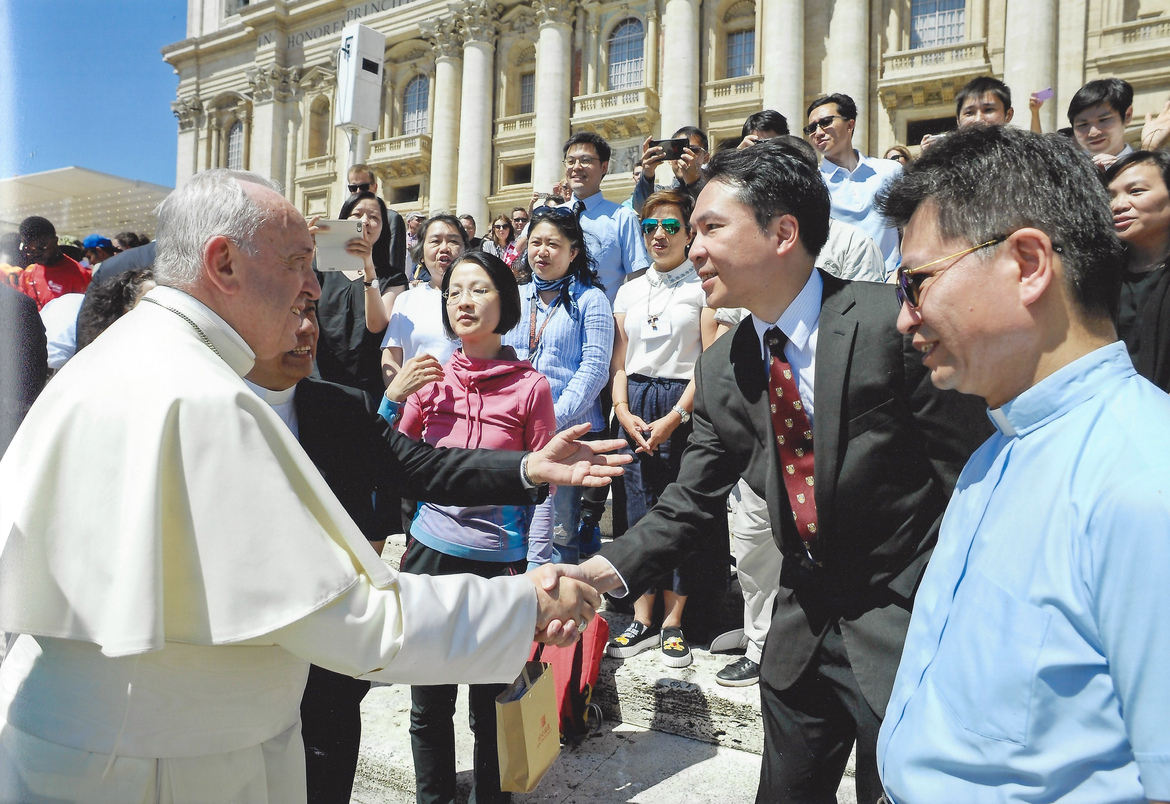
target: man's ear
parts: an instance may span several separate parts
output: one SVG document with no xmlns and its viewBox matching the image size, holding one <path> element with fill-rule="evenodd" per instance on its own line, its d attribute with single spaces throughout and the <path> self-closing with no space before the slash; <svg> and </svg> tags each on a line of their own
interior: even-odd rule
<svg viewBox="0 0 1170 804">
<path fill-rule="evenodd" d="M 241 278 L 237 262 L 238 250 L 229 238 L 222 236 L 211 237 L 204 245 L 203 252 L 204 275 L 215 289 L 224 295 L 233 295 L 239 291 L 241 284 Z"/>
<path fill-rule="evenodd" d="M 784 255 L 790 252 L 799 242 L 799 223 L 793 215 L 785 214 L 779 216 L 772 221 L 769 230 L 770 234 L 776 238 L 775 242 L 777 254 Z"/>
<path fill-rule="evenodd" d="M 1056 256 L 1051 240 L 1047 234 L 1040 230 L 1031 228 L 1023 228 L 1014 233 L 1005 244 L 1018 269 L 1018 277 L 1021 302 L 1026 306 L 1030 306 L 1040 300 L 1052 285 L 1060 280 L 1057 275 Z"/>
<path fill-rule="evenodd" d="M 1005 124 L 1009 122 L 1013 119 L 1014 115 L 1014 107 L 1008 107 L 1005 114 Z"/>
<path fill-rule="evenodd" d="M 1133 109 L 1132 105 L 1128 107 L 1123 116 L 1123 124 L 1128 125 L 1132 121 L 1133 113 Z"/>
</svg>

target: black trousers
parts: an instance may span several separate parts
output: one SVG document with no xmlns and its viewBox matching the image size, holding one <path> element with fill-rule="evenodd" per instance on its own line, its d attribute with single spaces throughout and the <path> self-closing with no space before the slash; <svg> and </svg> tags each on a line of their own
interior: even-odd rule
<svg viewBox="0 0 1170 804">
<path fill-rule="evenodd" d="M 454 685 L 413 685 L 411 689 L 410 735 L 415 768 L 417 804 L 454 804 L 456 796 L 456 765 L 454 717 L 458 687 Z M 502 684 L 470 685 L 469 708 L 469 724 L 474 736 L 473 785 L 468 804 L 505 804 L 511 800 L 511 795 L 500 791 L 495 700 L 506 685 Z M 487 577 L 524 573 L 527 561 L 507 562 L 488 562 L 446 555 L 411 538 L 401 563 L 401 571 L 414 574 L 439 575 L 466 573 Z"/>
<path fill-rule="evenodd" d="M 361 732 L 360 704 L 371 686 L 369 681 L 355 679 L 311 664 L 301 704 L 302 734 L 306 757 L 308 800 L 311 804 L 349 804 L 359 752 Z"/>
<path fill-rule="evenodd" d="M 756 803 L 761 804 L 836 804 L 836 796 L 853 744 L 857 743 L 856 779 L 857 801 L 861 804 L 874 804 L 883 794 L 876 763 L 876 744 L 881 721 L 862 695 L 851 667 L 839 629 L 833 625 L 810 666 L 796 683 L 786 690 L 775 690 L 760 679 L 760 688 L 764 731 L 764 754 Z"/>
</svg>

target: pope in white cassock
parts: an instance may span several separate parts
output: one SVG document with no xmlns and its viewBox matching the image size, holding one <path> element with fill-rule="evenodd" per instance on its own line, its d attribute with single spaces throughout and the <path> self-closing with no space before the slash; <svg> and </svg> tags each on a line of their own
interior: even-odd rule
<svg viewBox="0 0 1170 804">
<path fill-rule="evenodd" d="M 353 676 L 398 683 L 507 683 L 519 672 L 533 637 L 567 643 L 600 602 L 595 592 L 553 571 L 507 578 L 396 575 L 375 555 L 282 420 L 241 381 L 257 358 L 293 349 L 302 307 L 321 292 L 311 268 L 314 246 L 304 219 L 272 183 L 256 175 L 218 170 L 198 174 L 158 208 L 156 288 L 56 376 L 29 413 L 0 464 L 0 630 L 20 634 L 0 667 L 0 802 L 85 801 L 304 801 L 306 793 L 298 707 L 310 662 Z M 596 455 L 622 442 L 575 443 L 576 427 L 537 454 L 433 449 L 387 432 L 386 454 L 396 473 L 449 502 L 531 503 L 546 483 L 601 485 L 623 460 Z"/>
</svg>

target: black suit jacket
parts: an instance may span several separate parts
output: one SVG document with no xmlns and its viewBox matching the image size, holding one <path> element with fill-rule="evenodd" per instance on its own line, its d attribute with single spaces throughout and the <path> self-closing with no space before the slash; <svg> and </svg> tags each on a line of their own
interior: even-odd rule
<svg viewBox="0 0 1170 804">
<path fill-rule="evenodd" d="M 359 390 L 310 377 L 298 383 L 294 401 L 297 417 L 300 444 L 367 539 L 378 540 L 388 536 L 371 502 L 371 491 L 449 505 L 531 505 L 542 500 L 548 488 L 526 489 L 520 477 L 520 451 L 436 448 L 400 434 L 374 413 L 371 397 Z"/>
<path fill-rule="evenodd" d="M 892 287 L 862 282 L 847 282 L 822 273 L 824 285 L 814 368 L 814 484 L 818 516 L 817 568 L 806 561 L 781 476 L 768 401 L 768 381 L 760 343 L 750 317 L 704 352 L 697 366 L 693 431 L 677 482 L 669 487 L 653 510 L 621 538 L 602 551 L 636 593 L 679 562 L 701 541 L 701 533 L 726 516 L 725 498 L 740 476 L 767 502 L 775 538 L 785 556 L 780 591 L 762 662 L 762 677 L 777 691 L 790 687 L 810 664 L 827 629 L 838 622 L 860 689 L 879 716 L 885 711 L 904 640 L 914 594 L 937 536 L 940 519 L 962 465 L 991 429 L 981 399 L 935 390 L 918 354 L 895 327 L 898 308 Z"/>
<path fill-rule="evenodd" d="M 47 381 L 48 374 L 46 333 L 34 299 L 0 282 L 0 457 L 4 454 L 11 440 Z"/>
</svg>

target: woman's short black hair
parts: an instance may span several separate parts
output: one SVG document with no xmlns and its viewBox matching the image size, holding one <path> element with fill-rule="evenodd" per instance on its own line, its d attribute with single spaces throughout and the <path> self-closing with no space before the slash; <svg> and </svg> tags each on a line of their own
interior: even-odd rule
<svg viewBox="0 0 1170 804">
<path fill-rule="evenodd" d="M 445 297 L 450 285 L 450 278 L 456 267 L 464 262 L 471 262 L 480 266 L 487 273 L 499 295 L 500 301 L 500 318 L 493 332 L 501 335 L 511 330 L 520 321 L 521 305 L 517 283 L 511 269 L 500 258 L 482 251 L 465 251 L 444 274 L 441 284 L 441 290 Z M 448 310 L 445 300 L 442 306 L 442 320 L 444 329 L 448 336 L 453 339 L 457 337 L 451 326 Z"/>
<path fill-rule="evenodd" d="M 538 208 L 531 214 L 528 231 L 530 243 L 532 234 L 538 224 L 548 223 L 556 227 L 569 242 L 571 248 L 577 249 L 577 255 L 570 264 L 567 274 L 574 276 L 584 285 L 597 287 L 604 290 L 599 276 L 593 266 L 593 261 L 588 253 L 583 232 L 577 214 L 561 214 L 552 210 L 568 210 L 568 207 Z"/>
<path fill-rule="evenodd" d="M 423 266 L 423 247 L 430 227 L 436 223 L 444 223 L 459 233 L 462 243 L 462 249 L 465 253 L 470 248 L 470 241 L 459 219 L 448 213 L 438 213 L 425 220 L 418 230 L 417 242 L 411 251 L 411 258 L 416 266 Z"/>
<path fill-rule="evenodd" d="M 382 228 L 378 239 L 372 247 L 372 257 L 377 277 L 383 279 L 391 277 L 395 269 L 391 266 L 389 248 L 392 235 L 387 208 L 383 201 L 374 193 L 366 191 L 350 195 L 342 205 L 339 215 L 339 219 L 344 220 L 349 218 L 357 204 L 363 200 L 375 200 L 379 207 L 382 218 Z"/>
</svg>

